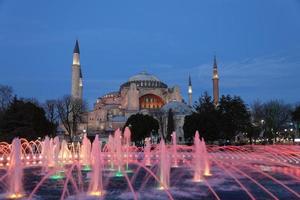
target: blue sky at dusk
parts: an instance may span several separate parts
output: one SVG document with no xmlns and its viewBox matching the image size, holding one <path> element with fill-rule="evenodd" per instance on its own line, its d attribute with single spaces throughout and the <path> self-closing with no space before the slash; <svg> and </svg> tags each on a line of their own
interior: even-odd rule
<svg viewBox="0 0 300 200">
<path fill-rule="evenodd" d="M 84 96 L 91 105 L 98 97 L 115 90 L 131 76 L 145 70 L 155 75 L 170 86 L 179 84 L 183 97 L 187 96 L 188 73 L 192 76 L 194 100 L 205 91 L 212 92 L 212 64 L 214 52 L 217 56 L 220 80 L 220 94 L 240 95 L 249 104 L 258 99 L 265 101 L 272 99 L 281 99 L 289 103 L 299 102 L 300 92 L 300 0 L 241 0 L 149 1 L 136 0 L 122 1 L 78 1 L 72 0 L 30 1 L 0 0 L 0 84 L 11 85 L 18 96 L 27 97 L 34 97 L 41 101 L 58 98 L 71 92 L 71 74 L 72 54 L 76 37 L 80 43 L 81 59 L 84 81 Z"/>
</svg>

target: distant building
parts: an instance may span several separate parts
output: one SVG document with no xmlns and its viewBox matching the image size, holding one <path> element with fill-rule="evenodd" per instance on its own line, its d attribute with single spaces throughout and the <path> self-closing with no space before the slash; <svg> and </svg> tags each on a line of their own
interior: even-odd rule
<svg viewBox="0 0 300 200">
<path fill-rule="evenodd" d="M 192 85 L 191 76 L 189 76 L 188 83 L 188 104 L 184 103 L 181 93 L 180 88 L 177 86 L 170 87 L 158 78 L 144 71 L 133 76 L 123 83 L 117 91 L 108 92 L 108 93 L 98 98 L 94 104 L 93 110 L 88 112 L 83 115 L 83 122 L 79 125 L 78 132 L 81 133 L 86 132 L 90 135 L 100 134 L 100 137 L 107 135 L 115 130 L 115 129 L 123 127 L 130 116 L 137 113 L 148 114 L 152 116 L 158 120 L 160 124 L 160 133 L 166 135 L 167 117 L 169 109 L 172 109 L 174 115 L 175 129 L 177 133 L 177 141 L 184 142 L 183 126 L 184 122 L 184 117 L 192 113 Z M 73 97 L 82 99 L 83 89 L 83 79 L 81 70 L 79 44 L 77 39 L 73 53 L 72 76 L 72 88 L 71 93 Z M 213 93 L 214 103 L 217 105 L 219 98 L 218 76 L 216 60 L 214 56 L 213 77 Z"/>
<path fill-rule="evenodd" d="M 192 114 L 192 108 L 186 104 L 182 102 L 175 101 L 171 101 L 163 106 L 161 110 L 162 110 L 162 131 L 164 135 L 167 135 L 168 118 L 168 114 L 169 110 L 171 110 L 173 114 L 174 126 L 174 130 L 175 128 L 177 138 L 176 138 L 178 143 L 184 143 L 184 133 L 183 128 L 185 116 L 188 115 Z"/>
<path fill-rule="evenodd" d="M 218 68 L 217 63 L 216 56 L 214 56 L 213 73 L 212 82 L 213 80 L 213 99 L 215 106 L 217 106 L 219 102 L 219 81 Z"/>
<path fill-rule="evenodd" d="M 142 72 L 131 77 L 124 83 L 120 87 L 118 91 L 110 92 L 105 95 L 98 98 L 94 104 L 93 110 L 87 113 L 86 120 L 87 124 L 84 128 L 88 129 L 89 133 L 95 132 L 104 132 L 111 129 L 115 129 L 123 127 L 129 117 L 133 114 L 139 113 L 138 112 L 155 116 L 159 115 L 163 106 L 172 101 L 182 102 L 182 97 L 178 86 L 170 87 L 153 75 L 149 74 L 146 72 Z"/>
<path fill-rule="evenodd" d="M 83 80 L 80 62 L 80 56 L 79 43 L 77 39 L 76 41 L 73 53 L 72 72 L 72 81 L 71 96 L 74 98 L 82 99 L 83 91 Z"/>
</svg>

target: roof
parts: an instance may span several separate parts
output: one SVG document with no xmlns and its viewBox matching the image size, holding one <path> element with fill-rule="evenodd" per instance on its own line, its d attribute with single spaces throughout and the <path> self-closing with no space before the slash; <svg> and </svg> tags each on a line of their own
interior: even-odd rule
<svg viewBox="0 0 300 200">
<path fill-rule="evenodd" d="M 79 45 L 79 43 L 77 39 L 76 41 L 73 53 L 77 53 L 80 54 Z"/>
<path fill-rule="evenodd" d="M 105 109 L 114 109 L 119 108 L 120 105 L 118 104 L 106 104 L 106 105 L 102 107 Z"/>
<path fill-rule="evenodd" d="M 113 122 L 126 122 L 126 117 L 124 116 L 118 115 L 120 116 L 113 116 L 111 120 Z"/>
<path fill-rule="evenodd" d="M 101 97 L 116 97 L 120 95 L 121 94 L 117 91 L 113 91 L 111 92 L 110 92 L 106 94 L 103 96 Z"/>
<path fill-rule="evenodd" d="M 130 87 L 130 86 L 131 83 L 135 83 L 138 89 L 139 88 L 167 88 L 168 86 L 157 78 L 157 77 L 148 73 L 144 71 L 145 72 L 142 72 L 129 78 L 127 82 L 123 83 L 120 87 L 120 89 L 121 91 L 123 87 Z"/>
<path fill-rule="evenodd" d="M 167 113 L 171 108 L 173 112 L 176 116 L 176 114 L 181 115 L 187 115 L 192 114 L 192 111 L 191 106 L 190 108 L 187 104 L 177 101 L 170 101 L 170 102 L 164 105 L 161 109 L 162 111 L 166 113 Z"/>
<path fill-rule="evenodd" d="M 129 78 L 128 82 L 129 81 L 161 81 L 158 78 L 153 75 L 150 74 L 144 71 L 145 72 L 142 72 Z"/>
</svg>

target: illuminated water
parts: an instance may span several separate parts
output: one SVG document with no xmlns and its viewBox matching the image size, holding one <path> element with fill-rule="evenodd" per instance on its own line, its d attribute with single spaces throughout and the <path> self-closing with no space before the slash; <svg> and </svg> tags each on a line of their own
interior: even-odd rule
<svg viewBox="0 0 300 200">
<path fill-rule="evenodd" d="M 147 139 L 145 149 L 132 146 L 130 140 L 130 135 L 127 130 L 123 137 L 121 131 L 116 131 L 115 135 L 110 137 L 108 144 L 103 147 L 97 138 L 92 144 L 85 138 L 83 144 L 68 144 L 63 141 L 59 143 L 58 138 L 53 139 L 47 138 L 43 141 L 29 142 L 23 139 L 14 141 L 12 146 L 6 143 L 0 143 L 0 199 L 16 198 L 33 199 L 145 199 L 192 199 L 223 199 L 227 200 L 242 199 L 300 199 L 300 146 L 285 145 L 249 146 L 206 146 L 204 141 L 200 138 L 199 133 L 195 133 L 195 142 L 193 146 L 176 145 L 176 133 L 173 133 L 173 141 L 170 145 L 163 142 L 157 145 L 153 144 Z"/>
</svg>

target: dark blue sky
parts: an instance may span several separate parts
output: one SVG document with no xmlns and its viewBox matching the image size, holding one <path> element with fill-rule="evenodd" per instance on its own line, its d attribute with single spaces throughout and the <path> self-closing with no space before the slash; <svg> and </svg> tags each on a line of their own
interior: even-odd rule
<svg viewBox="0 0 300 200">
<path fill-rule="evenodd" d="M 133 75 L 144 70 L 152 73 L 171 86 L 176 84 L 180 86 L 183 96 L 186 97 L 188 74 L 192 76 L 194 99 L 206 90 L 211 92 L 212 59 L 215 51 L 218 59 L 220 79 L 220 94 L 232 94 L 239 95 L 249 104 L 258 99 L 265 101 L 272 99 L 282 99 L 289 103 L 299 102 L 300 84 L 299 78 L 300 70 L 300 0 L 234 0 L 156 1 L 122 1 L 78 1 L 72 0 L 30 1 L 0 0 L 0 84 L 11 85 L 19 96 L 28 97 L 34 97 L 42 101 L 59 97 L 70 93 L 72 53 L 76 37 L 80 40 L 81 60 L 84 79 L 84 96 L 91 105 L 96 98 L 110 91 L 118 90 L 120 85 Z"/>
</svg>

